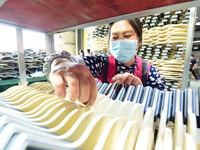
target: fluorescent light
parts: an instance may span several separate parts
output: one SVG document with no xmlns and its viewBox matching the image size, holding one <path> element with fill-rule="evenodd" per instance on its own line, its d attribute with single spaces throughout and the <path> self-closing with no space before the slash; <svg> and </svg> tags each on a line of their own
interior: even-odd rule
<svg viewBox="0 0 200 150">
<path fill-rule="evenodd" d="M 194 25 L 199 26 L 200 26 L 200 22 L 198 22 Z"/>
<path fill-rule="evenodd" d="M 198 47 L 193 47 L 193 49 L 198 49 Z"/>
</svg>

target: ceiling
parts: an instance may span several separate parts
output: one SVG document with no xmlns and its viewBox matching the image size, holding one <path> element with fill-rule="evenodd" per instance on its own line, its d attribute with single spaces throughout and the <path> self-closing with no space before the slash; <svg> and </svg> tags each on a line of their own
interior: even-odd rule
<svg viewBox="0 0 200 150">
<path fill-rule="evenodd" d="M 95 22 L 98 23 L 98 21 L 125 15 L 141 12 L 140 15 L 144 17 L 145 11 L 154 10 L 155 13 L 158 8 L 160 12 L 165 10 L 161 8 L 166 8 L 169 10 L 174 8 L 170 6 L 173 6 L 178 9 L 184 7 L 188 8 L 188 7 L 200 5 L 200 0 L 163 0 L 158 2 L 158 0 L 104 0 L 0 0 L 0 23 L 4 23 L 24 28 L 27 28 L 45 32 L 58 32 L 64 29 L 75 27 L 82 27 L 79 25 L 90 25 L 89 23 Z"/>
<path fill-rule="evenodd" d="M 110 22 L 115 21 L 137 17 L 145 16 L 157 13 L 183 9 L 193 7 L 197 7 L 197 17 L 196 22 L 200 21 L 200 4 L 200 0 L 163 0 L 158 2 L 158 0 L 0 0 L 0 23 L 7 24 L 17 27 L 31 29 L 44 32 L 50 32 L 54 33 L 63 32 L 67 30 L 72 30 Z M 200 41 L 200 26 L 195 26 L 194 41 Z M 200 51 L 200 43 L 193 43 L 193 51 L 197 50 Z"/>
</svg>

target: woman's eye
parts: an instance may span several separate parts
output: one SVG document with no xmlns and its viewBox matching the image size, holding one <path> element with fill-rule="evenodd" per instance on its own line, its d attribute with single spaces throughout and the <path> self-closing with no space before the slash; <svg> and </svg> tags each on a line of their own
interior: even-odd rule
<svg viewBox="0 0 200 150">
<path fill-rule="evenodd" d="M 117 37 L 112 37 L 112 39 L 116 40 L 117 39 L 119 38 Z"/>
<path fill-rule="evenodd" d="M 129 35 L 125 36 L 125 38 L 130 38 L 131 36 L 132 35 Z"/>
</svg>

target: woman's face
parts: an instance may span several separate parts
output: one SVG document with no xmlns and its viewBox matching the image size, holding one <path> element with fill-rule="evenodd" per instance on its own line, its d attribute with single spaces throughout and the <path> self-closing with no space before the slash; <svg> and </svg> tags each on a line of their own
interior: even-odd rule
<svg viewBox="0 0 200 150">
<path fill-rule="evenodd" d="M 111 29 L 110 40 L 110 41 L 114 41 L 122 39 L 137 40 L 138 40 L 138 36 L 133 28 L 129 23 L 127 20 L 123 20 L 121 21 L 115 22 L 112 27 Z"/>
</svg>

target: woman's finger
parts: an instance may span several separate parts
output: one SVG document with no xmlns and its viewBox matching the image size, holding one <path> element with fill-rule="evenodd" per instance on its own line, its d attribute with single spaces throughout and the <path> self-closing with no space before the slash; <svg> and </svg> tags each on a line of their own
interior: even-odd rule
<svg viewBox="0 0 200 150">
<path fill-rule="evenodd" d="M 83 76 L 79 75 L 81 76 L 78 76 L 79 80 L 79 84 L 80 94 L 78 98 L 79 101 L 85 103 L 87 103 L 89 99 L 90 93 L 91 87 L 90 89 L 90 84 L 87 78 L 88 77 Z"/>
<path fill-rule="evenodd" d="M 69 99 L 72 101 L 74 101 L 79 98 L 80 94 L 80 89 L 76 87 L 79 87 L 79 80 L 75 74 L 70 72 L 67 72 L 63 77 L 68 85 L 69 91 Z"/>
<path fill-rule="evenodd" d="M 142 85 L 142 83 L 140 79 L 141 78 L 135 77 L 134 80 L 133 79 L 131 85 L 135 86 L 140 85 Z"/>
<path fill-rule="evenodd" d="M 130 74 L 126 79 L 124 82 L 124 85 L 128 86 L 132 84 L 133 81 L 134 83 L 135 77 L 135 76 Z"/>
<path fill-rule="evenodd" d="M 95 80 L 93 76 L 92 75 L 91 73 L 88 77 L 88 78 L 90 85 L 90 96 L 88 102 L 89 105 L 93 105 L 97 97 L 98 90 L 97 89 L 97 85 Z"/>
<path fill-rule="evenodd" d="M 115 83 L 120 84 L 124 83 L 125 79 L 126 80 L 130 73 L 126 73 L 122 74 L 118 74 L 116 75 L 112 78 L 112 81 L 117 82 Z"/>
<path fill-rule="evenodd" d="M 96 82 L 94 78 L 89 70 L 87 66 L 75 63 L 60 59 L 57 59 L 59 60 L 52 62 L 55 64 L 51 66 L 51 72 L 49 78 L 55 90 L 55 92 L 58 97 L 65 98 L 66 96 L 66 89 L 65 85 L 68 84 L 69 92 L 69 96 L 70 100 L 74 101 L 77 99 L 82 102 L 84 103 L 88 103 L 89 105 L 93 105 L 96 99 L 97 95 L 97 87 Z"/>
<path fill-rule="evenodd" d="M 66 95 L 65 80 L 63 80 L 62 76 L 60 74 L 56 74 L 50 73 L 49 78 L 49 79 L 52 84 L 54 88 L 55 92 L 56 95 L 61 98 L 65 98 Z"/>
<path fill-rule="evenodd" d="M 94 88 L 94 81 L 96 85 L 96 83 L 93 76 L 92 75 L 89 70 L 87 66 L 81 65 L 80 65 L 73 71 L 77 73 L 76 74 L 79 80 L 79 86 L 80 92 L 79 92 L 80 94 L 78 99 L 80 99 L 78 100 L 84 103 L 88 103 L 90 100 L 90 96 L 91 94 L 94 99 L 97 94 L 97 92 L 94 92 L 93 94 L 94 89 L 92 89 L 92 85 Z M 94 100 L 95 102 L 95 99 Z"/>
</svg>

